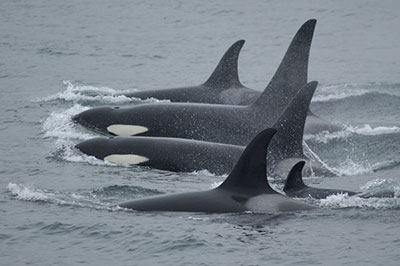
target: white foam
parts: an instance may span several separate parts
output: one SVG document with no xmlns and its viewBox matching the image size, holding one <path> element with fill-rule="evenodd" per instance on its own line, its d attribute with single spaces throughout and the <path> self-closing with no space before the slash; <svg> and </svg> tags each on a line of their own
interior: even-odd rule
<svg viewBox="0 0 400 266">
<path fill-rule="evenodd" d="M 353 96 L 359 96 L 370 92 L 370 90 L 360 88 L 360 85 L 354 84 L 335 84 L 337 85 L 332 85 L 320 87 L 318 90 L 318 94 L 313 97 L 312 101 L 315 102 L 323 102 L 337 100 Z"/>
<path fill-rule="evenodd" d="M 364 124 L 364 125 L 359 127 L 350 125 L 345 125 L 343 130 L 334 132 L 323 131 L 315 135 L 310 134 L 304 135 L 304 140 L 314 140 L 320 143 L 324 143 L 325 144 L 332 140 L 340 140 L 340 139 L 344 140 L 354 134 L 365 135 L 379 135 L 396 133 L 400 133 L 400 127 L 392 126 L 393 127 L 379 126 L 374 128 L 368 124 Z"/>
<path fill-rule="evenodd" d="M 400 127 L 396 127 L 396 126 L 391 127 L 379 126 L 374 128 L 372 127 L 368 124 L 364 124 L 364 125 L 360 127 L 352 126 L 350 125 L 346 126 L 346 130 L 350 131 L 350 132 L 359 134 L 364 135 L 378 135 L 395 133 L 399 133 L 400 131 Z"/>
<path fill-rule="evenodd" d="M 54 112 L 53 111 L 43 124 L 44 134 L 44 138 L 55 138 L 54 150 L 52 152 L 53 156 L 65 161 L 72 162 L 83 162 L 95 165 L 112 165 L 110 163 L 99 160 L 94 157 L 85 155 L 74 149 L 75 143 L 71 140 L 84 140 L 97 136 L 93 134 L 80 132 L 72 121 L 71 117 L 89 108 L 77 104 L 66 110 Z"/>
<path fill-rule="evenodd" d="M 96 136 L 94 135 L 77 131 L 75 124 L 72 122 L 71 118 L 75 115 L 88 109 L 87 107 L 84 107 L 76 103 L 74 106 L 66 110 L 52 112 L 48 118 L 47 118 L 43 124 L 44 134 L 45 139 L 49 137 L 63 139 L 82 139 L 84 140 Z"/>
<path fill-rule="evenodd" d="M 17 184 L 13 183 L 9 183 L 7 186 L 7 190 L 11 193 L 11 195 L 18 199 L 29 201 L 48 201 L 49 199 L 49 195 L 46 195 L 46 193 L 40 190 L 37 190 L 29 186 L 25 185 Z"/>
<path fill-rule="evenodd" d="M 304 140 L 314 140 L 320 143 L 324 143 L 325 144 L 332 140 L 346 139 L 354 133 L 351 132 L 346 130 L 342 130 L 342 131 L 331 132 L 327 131 L 323 131 L 315 135 L 309 134 L 303 136 Z"/>
<path fill-rule="evenodd" d="M 350 196 L 347 194 L 339 194 L 335 195 L 331 195 L 325 199 L 320 200 L 317 204 L 322 207 L 329 208 L 363 208 L 384 209 L 391 209 L 400 207 L 400 198 L 395 197 L 393 198 L 363 198 L 356 196 Z"/>
<path fill-rule="evenodd" d="M 91 165 L 97 165 L 116 166 L 116 164 L 112 163 L 112 162 L 100 160 L 92 156 L 89 156 L 85 154 L 80 152 L 76 149 L 74 148 L 75 144 L 75 143 L 70 140 L 66 139 L 60 139 L 56 141 L 55 146 L 55 151 L 53 151 L 53 155 L 58 158 L 64 161 L 76 163 L 87 163 Z"/>
<path fill-rule="evenodd" d="M 316 162 L 324 167 L 324 168 L 337 175 L 341 175 L 339 171 L 336 169 L 332 167 L 328 166 L 329 165 L 325 162 L 313 151 L 312 150 L 304 140 L 303 142 L 304 154 L 312 161 Z M 312 176 L 314 176 L 314 174 L 312 170 L 312 167 L 310 167 L 311 173 L 312 171 Z"/>
<path fill-rule="evenodd" d="M 71 193 L 51 192 L 52 191 L 38 189 L 28 185 L 21 184 L 9 183 L 6 188 L 15 199 L 26 201 L 54 203 L 53 204 L 72 206 L 84 207 L 88 207 L 98 209 L 105 209 L 114 211 L 119 209 L 113 206 L 109 206 L 106 204 L 100 202 L 93 197 L 81 195 L 75 193 Z"/>
<path fill-rule="evenodd" d="M 365 184 L 365 185 L 360 187 L 360 188 L 362 192 L 361 196 L 376 197 L 392 197 L 399 198 L 400 196 L 400 187 L 398 183 L 391 179 L 382 179 L 378 178 L 370 181 Z"/>
<path fill-rule="evenodd" d="M 213 182 L 210 186 L 210 189 L 212 189 L 216 188 L 222 184 L 224 182 L 222 181 L 215 181 L 217 182 Z"/>
<path fill-rule="evenodd" d="M 374 172 L 373 171 L 373 167 L 369 164 L 361 164 L 353 161 L 351 158 L 347 157 L 345 161 L 340 164 L 339 166 L 333 168 L 342 176 L 347 176 L 365 174 Z"/>
<path fill-rule="evenodd" d="M 69 81 L 62 81 L 68 87 L 63 91 L 38 100 L 39 101 L 50 101 L 61 100 L 75 102 L 75 103 L 82 102 L 99 102 L 111 104 L 118 104 L 134 102 L 152 103 L 163 102 L 171 102 L 168 100 L 160 100 L 153 98 L 149 98 L 144 100 L 132 97 L 128 97 L 122 94 L 121 91 L 106 87 L 98 87 L 86 85 L 76 85 Z"/>
<path fill-rule="evenodd" d="M 200 176 L 198 175 L 203 176 L 215 177 L 216 175 L 212 173 L 208 170 L 206 169 L 202 169 L 204 170 L 194 171 L 189 173 L 197 176 Z"/>
</svg>

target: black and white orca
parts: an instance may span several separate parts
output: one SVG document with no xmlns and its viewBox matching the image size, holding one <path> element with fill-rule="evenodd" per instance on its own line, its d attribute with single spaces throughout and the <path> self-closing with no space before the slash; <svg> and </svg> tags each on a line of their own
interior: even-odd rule
<svg viewBox="0 0 400 266">
<path fill-rule="evenodd" d="M 292 41 L 277 71 L 264 91 L 254 103 L 245 106 L 205 104 L 171 103 L 144 104 L 128 108 L 119 108 L 103 107 L 91 109 L 76 115 L 73 120 L 87 127 L 103 133 L 109 133 L 121 136 L 132 136 L 136 135 L 145 136 L 182 138 L 238 145 L 245 145 L 261 130 L 267 127 L 271 127 L 294 97 L 298 91 L 307 81 L 308 62 L 311 43 L 316 21 L 309 19 L 299 30 Z"/>
<path fill-rule="evenodd" d="M 339 194 L 347 194 L 350 196 L 352 196 L 360 193 L 357 192 L 349 191 L 347 190 L 318 188 L 310 187 L 304 184 L 302 176 L 302 170 L 305 164 L 303 160 L 294 165 L 288 176 L 283 190 L 287 196 L 291 197 L 304 198 L 311 197 L 317 199 L 323 199 L 329 196 Z"/>
<path fill-rule="evenodd" d="M 249 144 L 243 152 L 240 158 L 227 178 L 221 185 L 214 189 L 206 191 L 182 193 L 176 194 L 157 196 L 148 198 L 138 199 L 119 204 L 120 207 L 126 208 L 139 211 L 163 211 L 186 212 L 227 213 L 235 213 L 248 211 L 259 212 L 275 212 L 294 211 L 311 210 L 316 207 L 292 199 L 273 190 L 270 186 L 267 179 L 266 166 L 267 147 L 269 143 L 276 131 L 275 129 L 266 129 L 257 135 Z"/>
<path fill-rule="evenodd" d="M 163 89 L 145 90 L 121 94 L 130 97 L 138 98 L 144 100 L 150 98 L 154 98 L 162 100 L 169 100 L 172 102 L 185 102 L 198 103 L 221 104 L 246 105 L 255 101 L 259 97 L 260 92 L 246 87 L 240 82 L 238 72 L 238 60 L 239 54 L 245 42 L 244 40 L 239 40 L 232 45 L 225 53 L 209 78 L 203 84 L 196 86 Z"/>
<path fill-rule="evenodd" d="M 178 172 L 188 172 L 205 170 L 218 175 L 230 173 L 245 147 L 243 146 L 208 142 L 178 138 L 150 137 L 132 136 L 134 137 L 99 137 L 87 140 L 75 146 L 82 152 L 99 159 L 115 163 L 146 166 L 159 169 Z M 306 159 L 303 152 L 302 142 L 304 125 L 309 104 L 316 87 L 316 83 L 312 83 L 300 90 L 273 127 L 278 130 L 269 149 L 269 171 L 284 178 L 295 162 Z M 331 176 L 335 174 L 320 165 L 308 161 L 309 166 L 306 170 L 312 170 L 317 176 Z"/>
</svg>

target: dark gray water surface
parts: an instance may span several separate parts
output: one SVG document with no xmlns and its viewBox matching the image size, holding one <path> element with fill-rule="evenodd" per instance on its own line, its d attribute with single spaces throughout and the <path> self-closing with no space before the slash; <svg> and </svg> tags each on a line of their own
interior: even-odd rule
<svg viewBox="0 0 400 266">
<path fill-rule="evenodd" d="M 198 1 L 5 1 L 0 1 L 0 71 L 1 107 L 0 136 L 0 255 L 1 265 L 300 265 L 397 265 L 400 258 L 400 34 L 399 1 L 391 1 Z M 279 63 L 292 37 L 300 25 L 310 17 L 318 20 L 311 52 L 309 79 L 320 81 L 311 109 L 325 119 L 345 125 L 346 130 L 338 133 L 305 136 L 307 154 L 314 160 L 321 160 L 341 175 L 335 178 L 307 177 L 306 182 L 322 187 L 357 190 L 385 197 L 364 199 L 342 195 L 319 201 L 305 200 L 322 208 L 316 212 L 260 214 L 254 213 L 216 215 L 188 213 L 144 213 L 121 210 L 114 207 L 116 203 L 130 199 L 163 193 L 208 189 L 224 179 L 202 171 L 198 173 L 173 173 L 144 168 L 112 165 L 84 156 L 73 148 L 74 144 L 96 135 L 74 125 L 70 120 L 71 116 L 87 108 L 106 104 L 124 106 L 142 103 L 112 94 L 123 91 L 196 85 L 205 81 L 226 49 L 236 40 L 246 39 L 239 63 L 240 78 L 245 85 L 258 90 L 263 90 Z"/>
</svg>

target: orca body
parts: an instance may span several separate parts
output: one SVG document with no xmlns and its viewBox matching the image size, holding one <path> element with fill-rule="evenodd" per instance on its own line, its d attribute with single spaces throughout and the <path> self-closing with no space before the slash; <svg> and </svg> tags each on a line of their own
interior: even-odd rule
<svg viewBox="0 0 400 266">
<path fill-rule="evenodd" d="M 135 135 L 165 137 L 184 138 L 238 145 L 245 145 L 262 129 L 273 125 L 299 90 L 307 81 L 308 62 L 311 43 L 316 21 L 310 19 L 298 30 L 274 76 L 264 91 L 256 101 L 250 105 L 245 106 L 202 104 L 172 103 L 143 104 L 129 108 L 117 108 L 103 107 L 91 109 L 77 115 L 72 119 L 84 126 L 103 133 L 109 133 L 121 136 L 131 136 Z"/>
<path fill-rule="evenodd" d="M 310 187 L 305 185 L 302 178 L 302 170 L 305 164 L 305 161 L 300 161 L 293 167 L 289 174 L 285 185 L 283 190 L 287 196 L 291 197 L 304 198 L 311 197 L 317 199 L 323 199 L 329 196 L 339 194 L 347 194 L 350 196 L 352 196 L 360 193 L 357 192 L 349 191 L 348 190 L 332 189 L 316 188 Z"/>
<path fill-rule="evenodd" d="M 135 136 L 133 137 L 100 137 L 87 140 L 75 146 L 82 152 L 99 159 L 116 163 L 146 166 L 169 171 L 186 172 L 205 170 L 218 175 L 230 173 L 245 147 L 243 146 L 208 142 L 178 138 L 146 137 Z M 303 130 L 308 107 L 317 84 L 312 84 L 301 89 L 272 128 L 278 130 L 269 149 L 269 156 L 268 171 L 282 177 L 286 177 L 287 173 L 296 162 L 306 159 L 303 153 L 302 141 L 303 137 Z M 335 175 L 321 165 L 307 161 L 309 165 L 305 174 L 309 175 L 309 170 L 319 176 L 330 176 Z"/>
<path fill-rule="evenodd" d="M 144 100 L 151 98 L 155 98 L 161 100 L 169 100 L 172 102 L 199 103 L 210 104 L 245 105 L 249 105 L 255 102 L 260 97 L 261 92 L 244 86 L 240 81 L 238 73 L 238 60 L 239 54 L 245 42 L 244 40 L 239 40 L 232 45 L 225 53 L 212 74 L 206 82 L 200 85 L 196 86 L 163 89 L 149 90 L 135 92 L 122 94 L 128 97 L 138 98 Z M 305 134 L 317 134 L 323 131 L 333 132 L 342 130 L 342 127 L 327 122 L 309 111 L 305 128 Z M 306 81 L 308 76 L 300 78 Z"/>
<path fill-rule="evenodd" d="M 272 189 L 268 182 L 266 174 L 266 165 L 267 147 L 276 130 L 272 129 L 266 129 L 257 135 L 246 148 L 228 177 L 219 187 L 208 191 L 185 193 L 157 196 L 148 198 L 138 199 L 119 204 L 120 207 L 141 211 L 164 211 L 187 212 L 228 213 L 234 213 L 247 211 L 262 212 L 275 212 L 309 210 L 314 209 L 315 207 L 292 199 L 280 194 Z"/>
<path fill-rule="evenodd" d="M 246 105 L 252 103 L 259 97 L 260 92 L 247 88 L 240 82 L 238 74 L 238 60 L 239 54 L 245 42 L 244 40 L 239 40 L 232 45 L 225 53 L 215 69 L 207 81 L 202 84 L 197 86 L 164 89 L 140 91 L 122 94 L 128 97 L 138 98 L 144 100 L 150 98 L 154 98 L 162 100 L 169 100 L 172 102 L 183 102 L 200 103 L 219 104 Z"/>
<path fill-rule="evenodd" d="M 84 153 L 102 160 L 120 164 L 124 164 L 146 166 L 158 169 L 176 172 L 189 172 L 205 170 L 217 175 L 228 174 L 233 168 L 244 149 L 243 146 L 216 143 L 178 138 L 152 137 L 147 137 L 135 136 L 133 137 L 99 137 L 87 140 L 76 145 L 79 150 Z M 138 160 L 138 158 L 143 158 L 143 160 Z"/>
</svg>

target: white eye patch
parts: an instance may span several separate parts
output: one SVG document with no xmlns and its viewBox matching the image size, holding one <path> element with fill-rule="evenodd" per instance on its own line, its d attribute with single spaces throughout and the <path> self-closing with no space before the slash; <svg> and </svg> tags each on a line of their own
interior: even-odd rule
<svg viewBox="0 0 400 266">
<path fill-rule="evenodd" d="M 116 124 L 114 125 L 108 126 L 107 129 L 109 132 L 118 136 L 133 136 L 138 134 L 143 133 L 148 131 L 148 128 L 142 126 L 132 125 L 128 125 Z"/>
<path fill-rule="evenodd" d="M 107 156 L 103 159 L 106 161 L 114 163 L 123 164 L 136 165 L 145 162 L 149 161 L 149 159 L 143 156 L 132 154 L 114 154 Z"/>
</svg>

